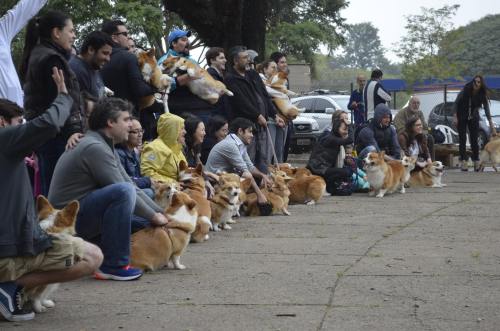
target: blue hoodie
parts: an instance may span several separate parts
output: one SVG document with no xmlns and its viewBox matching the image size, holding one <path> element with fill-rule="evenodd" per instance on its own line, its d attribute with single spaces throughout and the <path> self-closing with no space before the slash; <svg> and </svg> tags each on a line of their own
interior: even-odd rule
<svg viewBox="0 0 500 331">
<path fill-rule="evenodd" d="M 400 159 L 401 154 L 400 151 L 400 147 L 395 128 L 390 124 L 387 126 L 382 126 L 381 122 L 384 116 L 389 115 L 392 121 L 392 115 L 389 108 L 384 104 L 380 104 L 376 106 L 374 113 L 374 117 L 367 126 L 360 131 L 357 144 L 357 150 L 360 151 L 368 146 L 374 146 L 378 152 L 384 150 L 387 155 L 395 159 Z"/>
</svg>

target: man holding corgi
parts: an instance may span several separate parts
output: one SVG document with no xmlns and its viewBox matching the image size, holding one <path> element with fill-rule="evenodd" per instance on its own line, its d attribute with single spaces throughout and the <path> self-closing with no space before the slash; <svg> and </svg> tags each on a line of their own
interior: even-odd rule
<svg viewBox="0 0 500 331">
<path fill-rule="evenodd" d="M 56 84 L 58 95 L 49 109 L 40 116 L 22 125 L 23 110 L 13 102 L 5 99 L 0 99 L 0 170 L 1 174 L 9 174 L 3 177 L 0 191 L 0 312 L 7 320 L 16 322 L 34 319 L 34 311 L 24 306 L 25 290 L 54 283 L 71 281 L 92 274 L 102 262 L 102 254 L 99 248 L 82 240 L 64 239 L 51 237 L 41 229 L 38 222 L 31 188 L 24 158 L 28 153 L 56 135 L 63 126 L 70 114 L 70 109 L 73 102 L 67 91 L 62 71 L 54 67 L 52 76 Z"/>
<path fill-rule="evenodd" d="M 399 160 L 401 157 L 401 151 L 395 127 L 391 125 L 392 115 L 389 108 L 384 104 L 382 103 L 375 106 L 374 117 L 367 126 L 362 129 L 359 134 L 356 148 L 360 159 L 364 158 L 371 152 L 376 152 L 385 151 L 385 153 L 388 157 Z"/>
</svg>

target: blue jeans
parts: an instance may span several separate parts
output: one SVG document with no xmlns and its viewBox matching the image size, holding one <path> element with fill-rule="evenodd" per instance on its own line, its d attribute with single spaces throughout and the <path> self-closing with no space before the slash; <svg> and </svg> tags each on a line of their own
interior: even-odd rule
<svg viewBox="0 0 500 331">
<path fill-rule="evenodd" d="M 276 125 L 275 121 L 269 121 L 268 126 L 270 133 L 272 142 L 275 150 L 278 163 L 284 163 L 284 149 L 287 130 L 288 127 L 286 126 L 282 128 Z M 270 150 L 269 154 L 268 164 L 272 164 L 276 162 L 276 161 L 273 162 L 274 157 L 272 151 L 272 146 L 273 145 L 269 144 L 269 148 Z"/>
<path fill-rule="evenodd" d="M 129 183 L 117 183 L 95 190 L 80 200 L 80 208 L 77 216 L 76 227 L 77 234 L 84 239 L 94 241 L 99 238 L 97 243 L 103 252 L 104 258 L 103 265 L 110 267 L 120 267 L 129 264 L 131 230 L 138 230 L 149 225 L 149 221 L 135 216 L 133 214 L 136 202 L 136 189 L 134 185 Z"/>
<path fill-rule="evenodd" d="M 41 194 L 48 197 L 49 188 L 56 164 L 58 160 L 65 150 L 66 140 L 59 135 L 51 139 L 44 144 L 35 151 L 38 158 L 39 166 L 40 179 L 41 189 Z"/>
</svg>

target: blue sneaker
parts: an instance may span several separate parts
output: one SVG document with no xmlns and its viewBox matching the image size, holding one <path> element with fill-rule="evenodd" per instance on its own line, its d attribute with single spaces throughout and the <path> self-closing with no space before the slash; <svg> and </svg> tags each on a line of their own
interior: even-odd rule
<svg viewBox="0 0 500 331">
<path fill-rule="evenodd" d="M 25 321 L 33 319 L 35 315 L 32 309 L 27 308 L 23 308 L 23 294 L 22 287 L 17 285 L 13 282 L 5 282 L 0 284 L 0 313 L 9 321 L 16 322 Z"/>
<path fill-rule="evenodd" d="M 125 281 L 137 279 L 142 276 L 143 273 L 141 269 L 130 267 L 132 266 L 128 265 L 121 267 L 109 267 L 102 265 L 96 273 L 95 272 L 94 278 L 102 280 L 112 280 Z"/>
</svg>

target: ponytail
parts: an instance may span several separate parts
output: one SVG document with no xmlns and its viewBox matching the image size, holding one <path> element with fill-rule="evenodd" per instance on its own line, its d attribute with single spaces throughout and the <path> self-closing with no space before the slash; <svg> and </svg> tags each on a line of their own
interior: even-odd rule
<svg viewBox="0 0 500 331">
<path fill-rule="evenodd" d="M 20 69 L 19 71 L 21 80 L 24 84 L 26 77 L 30 56 L 33 49 L 39 42 L 41 40 L 50 40 L 52 31 L 55 28 L 62 29 L 66 26 L 67 22 L 71 17 L 58 11 L 50 11 L 42 16 L 33 18 L 30 20 L 27 26 L 24 46 Z"/>
</svg>

